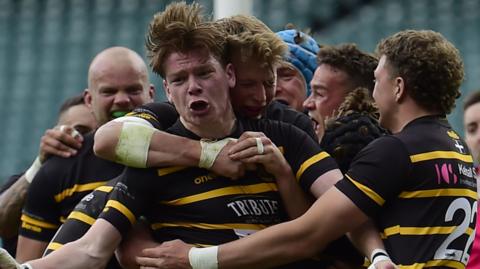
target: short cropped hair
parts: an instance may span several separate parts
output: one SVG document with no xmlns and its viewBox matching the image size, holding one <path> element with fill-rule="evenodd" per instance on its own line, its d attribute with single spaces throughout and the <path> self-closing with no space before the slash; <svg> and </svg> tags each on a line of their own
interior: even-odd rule
<svg viewBox="0 0 480 269">
<path fill-rule="evenodd" d="M 168 56 L 174 52 L 179 52 L 183 53 L 198 49 L 205 49 L 211 53 L 224 67 L 226 63 L 225 56 L 226 36 L 224 32 L 211 22 L 205 21 L 201 13 L 201 7 L 196 3 L 188 5 L 184 2 L 176 2 L 167 6 L 165 10 L 154 15 L 153 19 L 150 23 L 146 39 L 147 56 L 148 56 L 150 65 L 155 73 L 165 77 L 165 72 L 163 64 Z"/>
<path fill-rule="evenodd" d="M 236 15 L 226 18 L 220 19 L 215 22 L 227 35 L 227 57 L 230 62 L 234 53 L 238 53 L 241 57 L 241 61 L 245 62 L 249 59 L 256 59 L 262 66 L 273 67 L 280 63 L 288 50 L 287 46 L 271 29 L 262 22 L 253 16 Z"/>
<path fill-rule="evenodd" d="M 374 83 L 374 71 L 378 63 L 378 59 L 373 55 L 359 50 L 355 44 L 349 43 L 347 44 L 343 44 L 336 46 L 330 46 L 326 45 L 322 46 L 317 56 L 318 66 L 325 64 L 342 71 L 348 75 L 350 84 L 349 92 L 359 87 L 362 87 L 368 89 L 371 95 L 373 93 Z"/>
<path fill-rule="evenodd" d="M 480 91 L 474 91 L 467 96 L 464 101 L 463 108 L 464 111 L 468 109 L 471 106 L 475 104 L 480 103 Z"/>
<path fill-rule="evenodd" d="M 59 110 L 59 111 L 58 115 L 60 116 L 70 108 L 78 105 L 85 104 L 83 94 L 79 94 L 79 95 L 74 96 L 67 99 L 63 102 Z"/>
<path fill-rule="evenodd" d="M 444 114 L 449 114 L 455 105 L 455 101 L 460 95 L 459 89 L 464 77 L 464 66 L 459 52 L 454 45 L 444 38 L 440 33 L 429 30 L 406 30 L 397 33 L 381 41 L 377 47 L 377 52 L 379 56 L 385 55 L 387 60 L 387 66 L 391 68 L 392 75 L 402 77 L 405 82 L 405 87 L 407 92 L 418 105 L 432 111 Z"/>
</svg>

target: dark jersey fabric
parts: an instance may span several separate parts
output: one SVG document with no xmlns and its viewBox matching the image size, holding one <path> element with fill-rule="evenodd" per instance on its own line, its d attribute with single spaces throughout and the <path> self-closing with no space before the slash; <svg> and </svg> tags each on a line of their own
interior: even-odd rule
<svg viewBox="0 0 480 269">
<path fill-rule="evenodd" d="M 180 239 L 192 244 L 203 246 L 220 244 L 234 240 L 274 224 L 288 220 L 273 177 L 260 167 L 255 171 L 250 171 L 243 177 L 234 181 L 214 174 L 205 169 L 190 167 L 167 167 L 159 169 L 141 169 L 127 168 L 122 177 L 122 181 L 116 185 L 106 206 L 106 210 L 100 216 L 111 223 L 123 234 L 127 233 L 137 218 L 141 215 L 145 216 L 151 225 L 155 239 L 161 241 Z M 325 152 L 321 151 L 317 143 L 294 126 L 276 121 L 263 120 L 259 121 L 239 120 L 235 132 L 229 137 L 238 137 L 245 131 L 262 131 L 282 150 L 296 177 L 303 189 L 307 191 L 319 175 L 336 168 L 336 164 Z M 195 139 L 200 139 L 188 130 L 178 121 L 175 125 L 167 130 L 171 133 Z"/>
<path fill-rule="evenodd" d="M 74 207 L 84 196 L 96 188 L 103 185 L 110 179 L 120 174 L 124 167 L 121 165 L 96 157 L 93 151 L 93 139 L 94 133 L 85 135 L 83 145 L 75 157 L 67 158 L 63 158 L 54 156 L 50 158 L 44 163 L 32 182 L 28 192 L 25 206 L 22 215 L 22 224 L 19 231 L 20 235 L 30 238 L 42 241 L 49 241 Z"/>
<path fill-rule="evenodd" d="M 335 186 L 348 197 L 363 211 L 377 221 L 377 225 L 382 233 L 387 251 L 397 265 L 415 268 L 465 268 L 474 235 L 477 205 L 477 196 L 472 159 L 465 143 L 450 126 L 444 117 L 428 116 L 411 121 L 399 134 L 378 138 L 358 154 L 344 179 Z"/>
</svg>

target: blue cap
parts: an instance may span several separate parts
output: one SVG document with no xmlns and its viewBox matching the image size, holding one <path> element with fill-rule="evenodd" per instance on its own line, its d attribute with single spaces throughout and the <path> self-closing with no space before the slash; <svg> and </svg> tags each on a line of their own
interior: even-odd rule
<svg viewBox="0 0 480 269">
<path fill-rule="evenodd" d="M 307 87 L 307 96 L 309 96 L 311 91 L 310 86 L 310 82 L 317 67 L 317 61 L 316 57 L 319 50 L 320 50 L 319 46 L 315 40 L 310 36 L 305 33 L 299 31 L 294 29 L 285 30 L 275 33 L 289 46 L 289 52 L 285 59 L 292 64 L 301 72 L 305 79 Z"/>
</svg>

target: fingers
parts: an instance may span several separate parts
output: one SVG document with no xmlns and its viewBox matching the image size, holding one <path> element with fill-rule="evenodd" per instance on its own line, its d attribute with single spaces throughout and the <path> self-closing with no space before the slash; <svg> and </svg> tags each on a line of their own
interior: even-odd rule
<svg viewBox="0 0 480 269">
<path fill-rule="evenodd" d="M 274 146 L 272 142 L 267 137 L 263 136 L 264 137 L 250 137 L 241 141 L 237 142 L 237 144 L 233 146 L 230 152 L 229 157 L 233 160 L 241 160 L 243 163 L 247 159 L 255 156 L 259 157 L 255 159 L 262 159 L 261 156 L 265 156 L 273 152 L 272 146 Z"/>
<path fill-rule="evenodd" d="M 157 258 L 143 257 L 136 257 L 136 259 L 135 259 L 138 265 L 140 265 L 140 268 L 159 268 L 161 260 Z"/>
<path fill-rule="evenodd" d="M 47 130 L 41 139 L 40 148 L 40 155 L 43 159 L 49 155 L 55 155 L 63 157 L 69 157 L 75 155 L 77 151 L 81 146 L 83 141 L 83 137 L 76 131 L 70 126 L 63 125 L 52 129 Z"/>
</svg>

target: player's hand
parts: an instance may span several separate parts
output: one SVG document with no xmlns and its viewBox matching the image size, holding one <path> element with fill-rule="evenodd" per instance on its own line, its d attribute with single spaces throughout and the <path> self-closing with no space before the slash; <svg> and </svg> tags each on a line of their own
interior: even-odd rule
<svg viewBox="0 0 480 269">
<path fill-rule="evenodd" d="M 246 132 L 241 135 L 236 144 L 231 147 L 229 154 L 230 158 L 240 161 L 248 165 L 253 164 L 262 164 L 267 172 L 275 176 L 280 176 L 284 173 L 290 171 L 290 167 L 278 147 L 267 137 L 261 132 Z"/>
<path fill-rule="evenodd" d="M 72 127 L 67 125 L 61 125 L 54 128 L 46 130 L 44 134 L 41 139 L 40 145 L 40 149 L 39 158 L 42 163 L 51 155 L 55 155 L 68 158 L 75 155 L 82 145 L 83 139 L 82 135 Z"/>
<path fill-rule="evenodd" d="M 229 141 L 220 152 L 214 162 L 213 166 L 211 167 L 211 171 L 218 175 L 226 177 L 233 179 L 237 179 L 241 177 L 245 174 L 246 165 L 240 161 L 231 159 L 228 153 L 232 147 L 237 143 L 233 141 Z"/>
<path fill-rule="evenodd" d="M 187 244 L 180 240 L 175 240 L 171 241 L 165 242 L 158 246 L 153 248 L 143 249 L 141 256 L 136 257 L 136 261 L 141 269 L 159 268 L 170 269 L 189 269 L 191 268 L 188 256 L 189 251 L 193 246 Z"/>
</svg>

